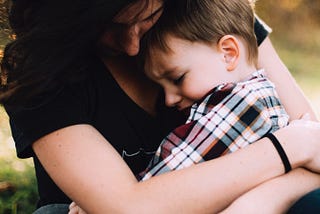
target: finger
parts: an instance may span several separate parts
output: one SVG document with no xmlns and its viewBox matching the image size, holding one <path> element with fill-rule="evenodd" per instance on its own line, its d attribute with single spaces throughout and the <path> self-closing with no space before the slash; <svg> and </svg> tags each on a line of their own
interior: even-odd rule
<svg viewBox="0 0 320 214">
<path fill-rule="evenodd" d="M 74 207 L 70 209 L 69 210 L 68 214 L 80 214 L 79 211 L 78 207 Z"/>
<path fill-rule="evenodd" d="M 69 205 L 69 209 L 71 209 L 75 207 L 77 205 L 75 204 L 77 203 L 73 202 Z"/>
<path fill-rule="evenodd" d="M 311 117 L 309 113 L 306 113 L 302 115 L 301 119 L 306 120 L 311 120 Z"/>
<path fill-rule="evenodd" d="M 69 206 L 69 210 L 68 214 L 81 214 L 81 212 L 79 211 L 81 211 L 75 202 L 72 202 Z"/>
</svg>

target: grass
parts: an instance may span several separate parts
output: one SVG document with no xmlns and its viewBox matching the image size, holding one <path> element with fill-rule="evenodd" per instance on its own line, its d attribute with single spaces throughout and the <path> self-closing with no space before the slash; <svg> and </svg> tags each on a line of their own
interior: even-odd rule
<svg viewBox="0 0 320 214">
<path fill-rule="evenodd" d="M 27 213 L 25 214 L 32 213 L 35 209 L 35 205 L 37 200 L 37 196 L 36 181 L 34 175 L 33 166 L 26 161 L 21 161 L 10 159 L 0 159 L 0 165 L 6 167 L 1 167 L 0 174 L 0 179 L 3 185 L 1 186 L 7 187 L 5 191 L 0 192 L 0 214 L 6 214 Z"/>
<path fill-rule="evenodd" d="M 23 160 L 17 159 L 14 147 L 14 143 L 11 137 L 9 127 L 8 120 L 7 116 L 2 108 L 0 106 L 0 176 L 0 214 L 17 214 L 15 213 L 24 214 L 28 214 L 32 213 L 35 209 L 35 205 L 38 197 L 37 194 L 36 182 L 34 172 L 33 163 L 31 159 L 27 159 Z"/>
</svg>

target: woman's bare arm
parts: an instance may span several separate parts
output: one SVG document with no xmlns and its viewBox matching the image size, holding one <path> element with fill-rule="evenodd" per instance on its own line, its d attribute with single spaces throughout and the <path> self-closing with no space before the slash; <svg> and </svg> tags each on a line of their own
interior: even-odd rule
<svg viewBox="0 0 320 214">
<path fill-rule="evenodd" d="M 75 125 L 54 132 L 44 137 L 33 144 L 34 151 L 49 174 L 62 190 L 81 207 L 89 213 L 129 213 L 133 211 L 140 213 L 210 213 L 220 211 L 241 195 L 264 181 L 283 174 L 283 165 L 275 149 L 268 139 L 263 139 L 256 143 L 234 153 L 189 168 L 168 173 L 154 177 L 144 182 L 138 182 L 126 164 L 108 142 L 92 127 L 88 125 Z M 282 144 L 294 168 L 302 165 L 320 172 L 320 158 L 319 143 L 316 139 L 320 138 L 320 124 L 313 122 L 299 122 L 284 128 L 275 133 Z M 301 148 L 300 143 L 304 139 L 311 139 Z"/>
<path fill-rule="evenodd" d="M 275 83 L 277 91 L 280 97 L 281 101 L 289 115 L 291 120 L 301 118 L 302 115 L 306 113 L 310 113 L 311 119 L 316 120 L 316 115 L 312 108 L 310 103 L 307 99 L 300 87 L 297 84 L 295 80 L 290 73 L 279 57 L 272 44 L 269 38 L 266 38 L 263 42 L 259 47 L 259 57 L 258 62 L 260 67 L 265 69 L 267 73 L 269 78 Z M 288 97 L 288 91 L 291 94 Z"/>
<path fill-rule="evenodd" d="M 237 213 L 250 214 L 254 214 L 258 213 L 263 214 L 273 214 L 286 213 L 291 206 L 301 197 L 314 189 L 319 188 L 320 184 L 320 175 L 311 172 L 305 169 L 299 168 L 287 174 L 273 179 L 262 184 L 258 186 L 252 190 L 246 193 L 234 201 L 228 208 L 224 210 L 221 214 L 232 214 Z"/>
</svg>

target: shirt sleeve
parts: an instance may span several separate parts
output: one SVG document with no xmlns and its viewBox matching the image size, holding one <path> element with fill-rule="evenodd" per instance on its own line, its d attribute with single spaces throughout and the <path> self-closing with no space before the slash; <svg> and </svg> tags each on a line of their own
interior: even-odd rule
<svg viewBox="0 0 320 214">
<path fill-rule="evenodd" d="M 65 88 L 53 96 L 50 94 L 49 98 L 43 99 L 35 104 L 17 108 L 6 107 L 6 109 L 10 119 L 10 124 L 13 138 L 15 143 L 18 158 L 26 158 L 34 156 L 32 148 L 32 143 L 44 136 L 52 132 L 65 127 L 76 124 L 81 124 L 89 122 L 86 104 L 86 89 L 80 85 L 73 85 Z"/>
<path fill-rule="evenodd" d="M 269 34 L 270 33 L 272 32 L 272 29 L 262 20 L 256 15 L 255 18 L 254 26 L 254 30 L 256 35 L 258 45 L 260 45 Z"/>
</svg>

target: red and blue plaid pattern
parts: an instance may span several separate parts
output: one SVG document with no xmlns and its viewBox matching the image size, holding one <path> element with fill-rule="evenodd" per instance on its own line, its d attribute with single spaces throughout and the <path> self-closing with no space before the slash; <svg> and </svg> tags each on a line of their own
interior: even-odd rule
<svg viewBox="0 0 320 214">
<path fill-rule="evenodd" d="M 199 103 L 195 103 L 192 107 L 186 124 L 178 127 L 174 130 L 163 140 L 154 157 L 145 171 L 140 174 L 142 180 L 170 171 L 180 169 L 233 152 L 250 144 L 256 141 L 265 135 L 287 125 L 290 118 L 281 104 L 273 84 L 265 76 L 262 70 L 255 72 L 246 82 L 222 84 L 214 88 L 209 95 Z"/>
</svg>

